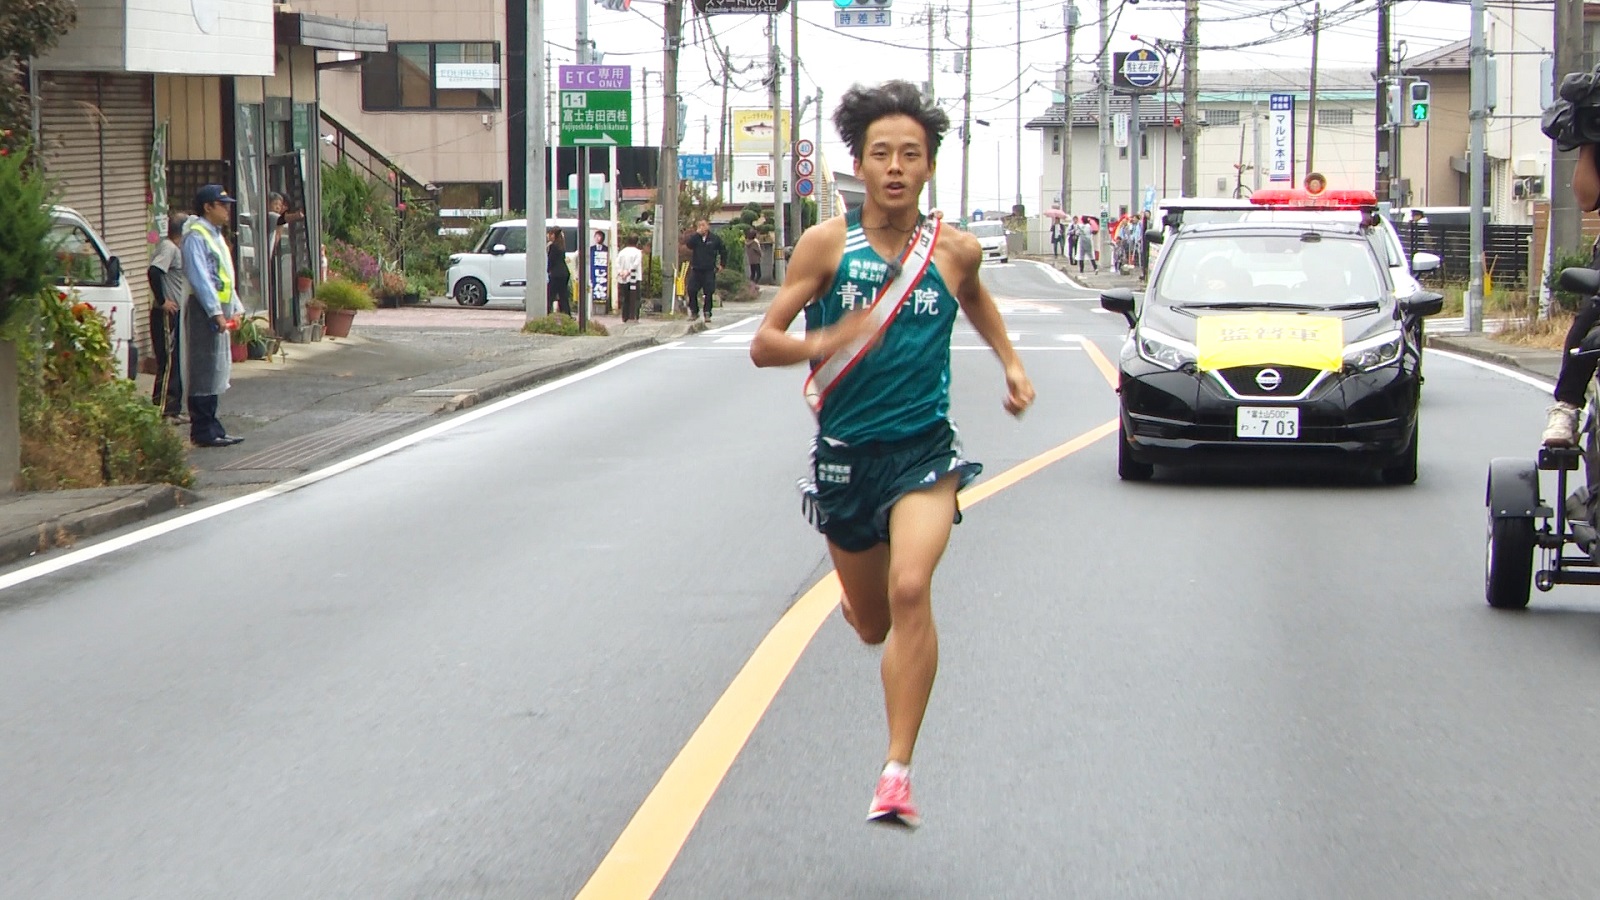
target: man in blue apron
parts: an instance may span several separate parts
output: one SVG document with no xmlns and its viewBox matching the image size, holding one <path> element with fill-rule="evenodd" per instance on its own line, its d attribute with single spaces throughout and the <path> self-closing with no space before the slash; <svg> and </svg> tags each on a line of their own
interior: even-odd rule
<svg viewBox="0 0 1600 900">
<path fill-rule="evenodd" d="M 813 523 L 823 534 L 844 591 L 843 615 L 866 644 L 885 644 L 882 667 L 889 732 L 888 749 L 867 820 L 916 828 L 921 816 L 911 798 L 909 767 L 937 668 L 938 647 L 931 609 L 932 574 L 960 517 L 956 492 L 980 473 L 981 465 L 964 459 L 949 413 L 950 342 L 958 305 L 1002 363 L 1006 387 L 1005 409 L 1018 416 L 1032 403 L 1035 394 L 992 298 L 978 278 L 983 251 L 976 237 L 920 215 L 918 199 L 934 171 L 934 158 L 949 122 L 945 113 L 908 82 L 893 81 L 874 88 L 854 87 L 845 94 L 833 118 L 867 190 L 862 207 L 805 231 L 794 251 L 783 286 L 752 341 L 751 357 L 758 367 L 812 363 L 806 395 L 819 422 L 805 504 Z M 806 337 L 788 335 L 789 324 L 804 311 Z"/>
<path fill-rule="evenodd" d="M 205 185 L 195 196 L 195 215 L 186 220 L 183 244 L 183 261 L 190 288 L 180 331 L 184 353 L 182 377 L 188 396 L 192 443 L 202 447 L 226 447 L 242 442 L 243 438 L 228 436 L 217 416 L 219 397 L 230 387 L 231 363 L 229 322 L 244 311 L 235 296 L 235 276 L 231 252 L 221 229 L 231 221 L 231 209 L 235 201 L 220 185 Z"/>
</svg>

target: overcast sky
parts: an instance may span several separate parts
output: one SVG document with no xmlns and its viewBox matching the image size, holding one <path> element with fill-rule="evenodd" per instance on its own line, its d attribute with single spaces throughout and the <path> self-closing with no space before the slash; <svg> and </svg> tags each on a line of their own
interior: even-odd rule
<svg viewBox="0 0 1600 900">
<path fill-rule="evenodd" d="M 1017 88 L 1021 87 L 1020 121 L 1022 125 L 1048 108 L 1052 87 L 1066 51 L 1061 0 L 973 0 L 974 41 L 972 115 L 991 124 L 974 127 L 971 147 L 970 206 L 980 209 L 1008 208 L 1016 194 Z M 926 4 L 892 0 L 893 26 L 836 29 L 831 0 L 799 0 L 801 94 L 807 97 L 822 88 L 824 112 L 829 113 L 851 83 L 872 83 L 895 78 L 924 82 L 928 68 Z M 729 106 L 768 106 L 766 17 L 720 15 L 686 20 L 684 48 L 680 56 L 680 87 L 689 105 L 689 126 L 680 152 L 716 152 L 723 66 L 712 43 L 724 50 L 733 67 Z M 1304 31 L 1313 9 L 1313 0 L 1202 0 L 1200 69 L 1307 68 L 1311 41 Z M 588 5 L 589 32 L 608 64 L 632 65 L 637 92 L 642 69 L 649 69 L 651 144 L 660 137 L 661 4 L 652 0 L 636 0 L 625 14 Z M 1323 0 L 1325 22 L 1320 53 L 1322 67 L 1373 70 L 1377 54 L 1375 0 Z M 1394 32 L 1411 56 L 1466 37 L 1469 25 L 1466 1 L 1404 0 L 1394 5 Z M 1182 39 L 1183 0 L 1110 0 L 1113 52 L 1136 47 L 1130 37 Z M 960 123 L 963 76 L 954 71 L 954 61 L 966 39 L 966 1 L 935 6 L 936 92 L 955 122 Z M 572 63 L 577 5 L 591 0 L 546 4 L 545 33 L 557 63 Z M 1098 47 L 1099 0 L 1075 0 L 1081 13 L 1073 51 L 1079 68 L 1091 67 Z M 954 209 L 960 194 L 961 146 L 951 137 L 939 157 L 940 207 Z M 1023 198 L 1033 214 L 1040 163 L 1038 134 L 1024 129 L 1021 136 Z M 832 168 L 849 171 L 849 154 L 825 122 L 823 147 Z M 800 136 L 815 136 L 815 104 L 804 115 Z M 787 67 L 790 18 L 782 16 L 780 40 Z M 1021 75 L 1019 80 L 1017 19 L 1021 7 Z M 784 76 L 784 104 L 787 108 L 789 78 Z"/>
</svg>

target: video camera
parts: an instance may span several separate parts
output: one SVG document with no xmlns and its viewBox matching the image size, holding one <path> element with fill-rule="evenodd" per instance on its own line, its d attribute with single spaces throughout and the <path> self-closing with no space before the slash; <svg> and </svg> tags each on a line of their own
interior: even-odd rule
<svg viewBox="0 0 1600 900">
<path fill-rule="evenodd" d="M 1583 145 L 1600 144 L 1600 64 L 1593 71 L 1569 74 L 1563 78 L 1558 91 L 1559 98 L 1542 113 L 1541 131 L 1556 143 L 1560 150 L 1569 151 Z"/>
</svg>

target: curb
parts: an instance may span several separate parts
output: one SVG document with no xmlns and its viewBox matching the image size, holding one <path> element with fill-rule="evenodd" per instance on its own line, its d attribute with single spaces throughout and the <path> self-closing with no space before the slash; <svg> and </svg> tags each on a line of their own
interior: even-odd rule
<svg viewBox="0 0 1600 900">
<path fill-rule="evenodd" d="M 1440 349 L 1504 366 L 1539 377 L 1547 377 L 1542 373 L 1524 366 L 1519 359 L 1512 355 L 1456 342 L 1445 336 L 1426 335 L 1426 347 Z"/>
<path fill-rule="evenodd" d="M 79 539 L 105 533 L 169 511 L 178 507 L 192 505 L 201 499 L 199 495 L 179 487 L 163 484 L 147 486 L 128 496 L 82 511 L 55 518 L 39 524 L 33 531 L 23 531 L 0 537 L 0 565 L 6 565 L 54 549 L 71 547 Z"/>
<path fill-rule="evenodd" d="M 465 392 L 450 398 L 437 410 L 441 414 L 459 411 L 511 393 L 570 375 L 616 357 L 678 338 L 656 335 L 625 340 L 601 353 L 541 366 L 509 376 L 479 389 Z M 686 335 L 705 330 L 703 321 L 689 324 Z"/>
</svg>

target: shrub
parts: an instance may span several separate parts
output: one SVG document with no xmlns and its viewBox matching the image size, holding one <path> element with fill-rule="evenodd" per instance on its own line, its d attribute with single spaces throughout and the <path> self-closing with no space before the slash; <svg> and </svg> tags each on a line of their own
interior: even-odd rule
<svg viewBox="0 0 1600 900">
<path fill-rule="evenodd" d="M 1545 285 L 1550 291 L 1555 306 L 1569 312 L 1576 311 L 1585 298 L 1581 295 L 1557 289 L 1557 284 L 1560 272 L 1565 268 L 1580 267 L 1588 267 L 1591 262 L 1590 253 L 1579 250 L 1566 250 L 1554 254 L 1549 267 L 1545 274 Z"/>
<path fill-rule="evenodd" d="M 372 254 L 363 249 L 335 239 L 329 244 L 328 251 L 329 268 L 336 275 L 364 284 L 370 284 L 375 280 L 380 270 L 378 259 Z"/>
<path fill-rule="evenodd" d="M 50 284 L 56 263 L 50 241 L 52 220 L 48 210 L 52 189 L 44 177 L 28 164 L 28 155 L 25 151 L 0 155 L 0 325 L 4 324 L 15 310 L 24 305 L 23 299 L 41 294 Z"/>
<path fill-rule="evenodd" d="M 362 285 L 341 277 L 336 277 L 323 282 L 317 287 L 313 297 L 328 309 L 363 310 L 371 310 L 377 307 L 369 291 Z"/>
<path fill-rule="evenodd" d="M 23 488 L 30 490 L 80 488 L 114 484 L 164 482 L 186 487 L 194 481 L 178 434 L 161 419 L 161 411 L 131 381 L 113 377 L 114 358 L 106 321 L 85 304 L 74 302 L 70 294 L 49 290 L 24 300 L 29 326 L 7 329 L 18 348 L 19 413 Z"/>
<path fill-rule="evenodd" d="M 576 318 L 560 313 L 553 313 L 526 323 L 521 332 L 528 334 L 542 334 L 564 336 L 581 336 Z M 608 332 L 602 324 L 591 320 L 588 324 L 588 335 L 593 336 L 607 336 Z"/>
<path fill-rule="evenodd" d="M 720 303 L 737 302 L 747 302 L 754 299 L 759 295 L 758 290 L 749 280 L 741 266 L 725 268 L 716 274 L 716 296 Z"/>
<path fill-rule="evenodd" d="M 398 272 L 386 271 L 380 274 L 375 292 L 378 297 L 389 299 L 395 299 L 403 296 L 406 292 L 407 287 L 405 277 Z"/>
</svg>

